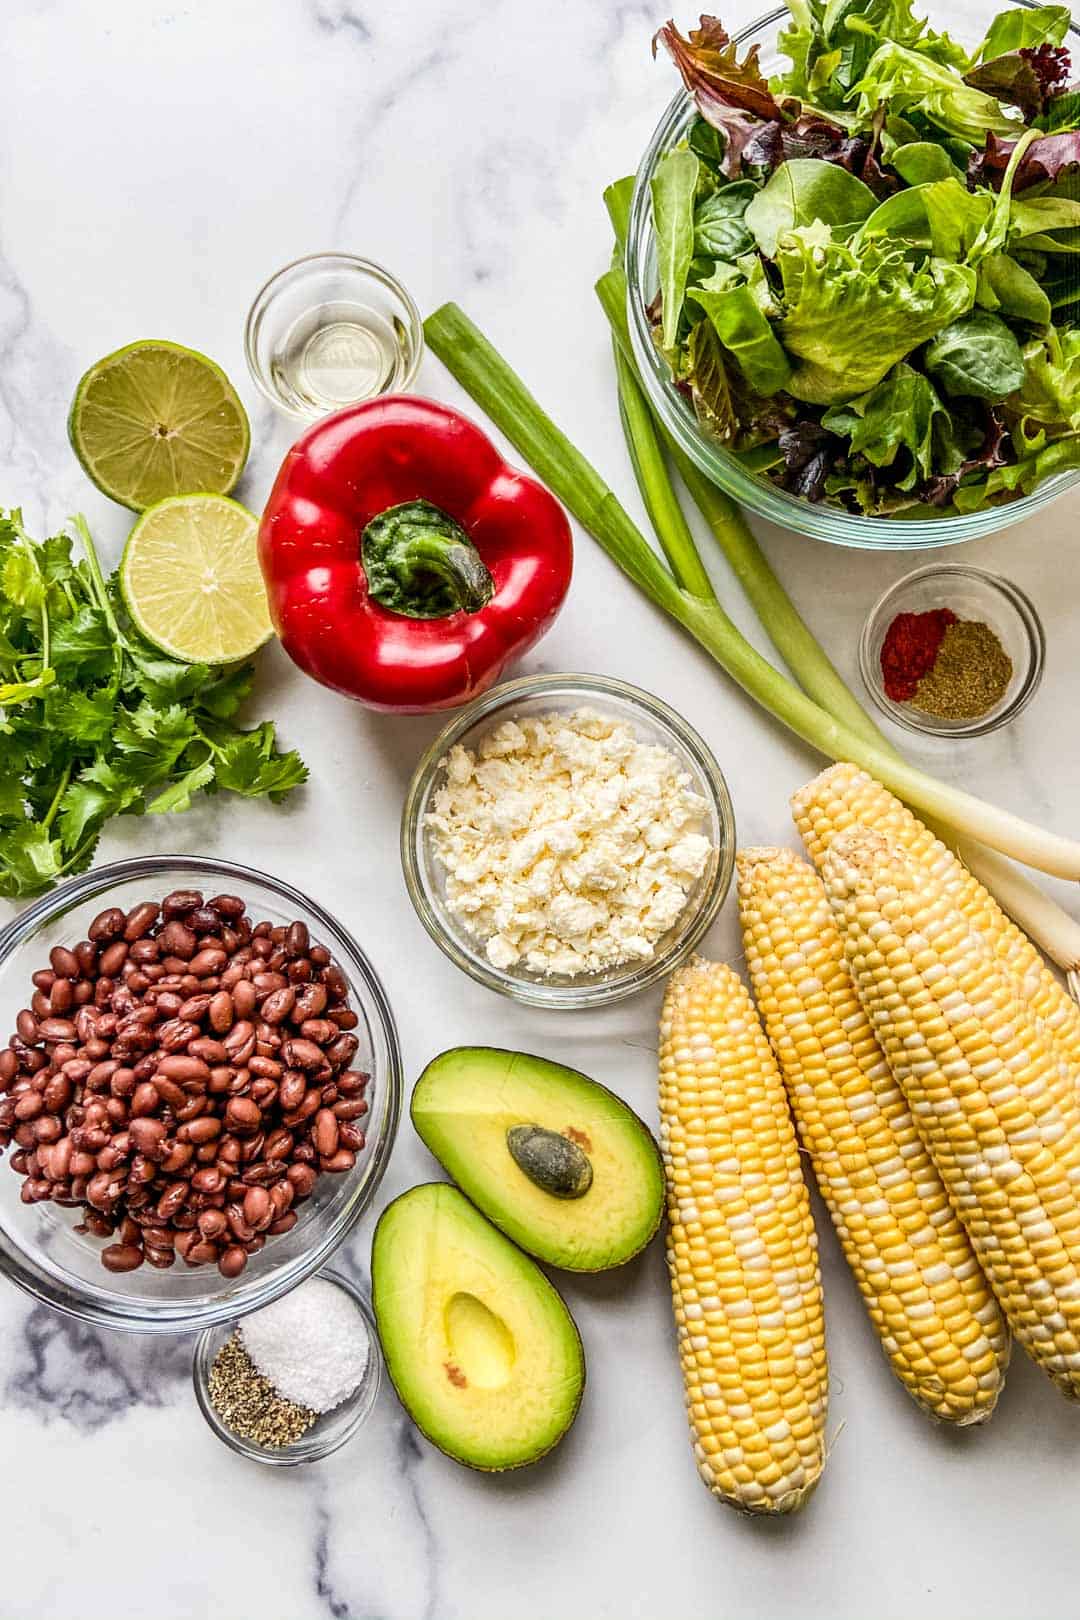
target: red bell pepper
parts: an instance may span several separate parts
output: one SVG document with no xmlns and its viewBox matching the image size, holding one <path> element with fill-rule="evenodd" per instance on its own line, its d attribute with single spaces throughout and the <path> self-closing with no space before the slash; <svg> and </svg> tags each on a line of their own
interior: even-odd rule
<svg viewBox="0 0 1080 1620">
<path fill-rule="evenodd" d="M 321 683 L 377 709 L 407 713 L 457 706 L 493 685 L 508 661 L 525 653 L 550 627 L 570 586 L 572 537 L 562 508 L 542 485 L 508 465 L 484 433 L 461 414 L 433 401 L 393 395 L 345 409 L 313 426 L 287 454 L 261 521 L 259 547 L 272 618 L 285 649 L 302 669 Z"/>
</svg>

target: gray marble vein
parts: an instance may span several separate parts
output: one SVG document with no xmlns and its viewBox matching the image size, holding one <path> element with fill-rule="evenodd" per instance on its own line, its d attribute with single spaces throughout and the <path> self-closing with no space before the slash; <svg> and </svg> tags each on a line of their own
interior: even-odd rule
<svg viewBox="0 0 1080 1620">
<path fill-rule="evenodd" d="M 128 1417 L 135 1406 L 165 1407 L 176 1400 L 182 1383 L 190 1376 L 190 1339 L 158 1336 L 148 1342 L 101 1330 L 40 1305 L 28 1310 L 16 1335 L 2 1397 L 5 1406 L 34 1416 L 45 1425 L 61 1420 L 88 1434 Z"/>
</svg>

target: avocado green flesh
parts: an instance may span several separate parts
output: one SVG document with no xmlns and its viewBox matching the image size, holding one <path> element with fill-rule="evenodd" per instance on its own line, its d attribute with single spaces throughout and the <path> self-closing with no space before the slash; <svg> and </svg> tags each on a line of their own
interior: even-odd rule
<svg viewBox="0 0 1080 1620">
<path fill-rule="evenodd" d="M 548 1263 L 567 1270 L 596 1271 L 623 1264 L 646 1245 L 660 1224 L 664 1194 L 662 1166 L 656 1144 L 642 1121 L 613 1093 L 573 1069 L 531 1055 L 487 1048 L 457 1048 L 433 1059 L 416 1084 L 411 1105 L 412 1122 L 421 1138 L 466 1195 L 519 1246 Z M 516 1163 L 507 1145 L 507 1131 L 518 1125 L 535 1125 L 567 1136 L 586 1152 L 593 1170 L 591 1186 L 579 1197 L 560 1199 L 536 1184 Z"/>
<path fill-rule="evenodd" d="M 584 1357 L 578 1331 L 562 1299 L 540 1270 L 486 1221 L 459 1191 L 445 1184 L 426 1184 L 413 1189 L 390 1204 L 378 1221 L 372 1249 L 372 1295 L 386 1365 L 402 1403 L 422 1432 L 438 1447 L 461 1463 L 484 1470 L 508 1469 L 534 1461 L 551 1449 L 571 1425 L 580 1403 L 585 1377 Z"/>
</svg>

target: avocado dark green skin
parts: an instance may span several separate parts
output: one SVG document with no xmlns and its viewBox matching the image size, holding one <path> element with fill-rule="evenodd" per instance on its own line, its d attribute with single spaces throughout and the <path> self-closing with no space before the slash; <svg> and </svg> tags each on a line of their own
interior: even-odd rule
<svg viewBox="0 0 1080 1620">
<path fill-rule="evenodd" d="M 443 1447 L 438 1440 L 414 1418 L 402 1397 L 397 1385 L 389 1357 L 384 1356 L 384 1365 L 404 1413 L 428 1442 L 456 1464 L 487 1474 L 499 1474 L 513 1472 L 538 1462 L 556 1448 L 573 1425 L 580 1409 L 588 1377 L 588 1371 L 583 1342 L 575 1319 L 567 1307 L 567 1313 L 581 1353 L 582 1372 L 581 1387 L 577 1401 L 564 1428 L 550 1444 L 529 1457 L 501 1468 L 489 1467 L 468 1461 Z M 402 1193 L 383 1209 L 373 1233 L 370 1266 L 372 1299 L 374 1303 L 376 1287 L 375 1236 L 384 1217 L 406 1193 Z M 540 1277 L 553 1294 L 558 1292 L 541 1270 Z M 427 1186 L 444 1184 L 429 1182 L 417 1185 Z"/>
<path fill-rule="evenodd" d="M 650 1128 L 629 1104 L 608 1087 L 577 1070 L 573 1069 L 568 1065 L 559 1065 L 613 1099 L 633 1117 L 650 1143 L 662 1184 L 666 1186 L 666 1176 L 663 1165 L 663 1161 L 659 1146 Z M 664 1201 L 662 1200 L 654 1223 L 637 1248 L 620 1262 L 621 1265 L 627 1264 L 645 1250 L 654 1238 L 664 1219 L 665 1209 Z M 414 1086 L 410 1102 L 410 1119 L 415 1130 L 417 1129 L 413 1109 L 416 1090 L 425 1073 L 441 1058 L 458 1049 L 456 1048 L 445 1049 L 429 1060 Z M 620 1269 L 603 1265 L 589 1266 L 571 1266 L 559 1263 L 556 1269 L 584 1275 L 589 1274 L 597 1274 L 610 1269 Z M 476 1046 L 469 1049 L 481 1055 L 485 1053 L 502 1056 L 506 1053 L 507 1049 Z M 519 1056 L 530 1057 L 538 1055 L 520 1052 Z M 483 1210 L 484 1219 L 492 1219 Z M 491 1222 L 503 1231 L 498 1222 Z M 469 1200 L 478 1208 L 474 1200 Z M 542 1263 L 555 1264 L 551 1261 Z M 537 1059 L 544 1062 L 549 1060 Z"/>
</svg>

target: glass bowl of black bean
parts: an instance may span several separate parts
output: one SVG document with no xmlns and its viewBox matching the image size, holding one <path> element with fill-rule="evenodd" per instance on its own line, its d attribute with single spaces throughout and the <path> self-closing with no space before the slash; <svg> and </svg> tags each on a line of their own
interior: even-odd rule
<svg viewBox="0 0 1080 1620">
<path fill-rule="evenodd" d="M 385 1170 L 401 1115 L 402 1071 L 395 1023 L 380 980 L 360 945 L 321 905 L 274 877 L 222 860 L 158 855 L 99 867 L 43 896 L 0 932 L 0 1031 L 10 1034 L 0 1057 L 0 1240 L 0 1272 L 40 1301 L 90 1323 L 131 1332 L 187 1332 L 234 1320 L 278 1297 L 324 1265 L 371 1203 Z"/>
</svg>

